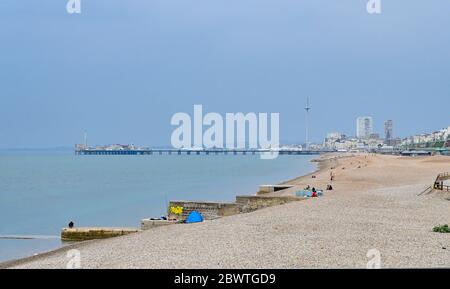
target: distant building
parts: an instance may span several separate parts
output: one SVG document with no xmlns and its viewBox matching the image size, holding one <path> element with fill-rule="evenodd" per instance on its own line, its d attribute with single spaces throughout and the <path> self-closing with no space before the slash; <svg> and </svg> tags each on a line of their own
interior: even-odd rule
<svg viewBox="0 0 450 289">
<path fill-rule="evenodd" d="M 333 133 L 328 133 L 325 139 L 324 138 L 323 147 L 324 147 L 328 149 L 336 149 L 336 143 L 340 142 L 340 141 L 345 139 L 345 135 L 342 134 L 338 132 L 331 132 Z"/>
<path fill-rule="evenodd" d="M 401 141 L 400 145 L 404 147 L 420 147 L 424 148 L 429 147 L 443 147 L 448 146 L 447 141 L 450 140 L 450 126 L 431 133 L 424 133 L 410 136 L 405 138 Z"/>
<path fill-rule="evenodd" d="M 368 137 L 369 139 L 374 140 L 378 140 L 380 139 L 380 135 L 377 133 L 371 133 Z"/>
<path fill-rule="evenodd" d="M 341 139 L 346 137 L 341 133 L 337 132 L 331 132 L 333 133 L 328 133 L 327 136 L 328 139 Z"/>
<path fill-rule="evenodd" d="M 388 145 L 392 145 L 393 135 L 393 122 L 392 120 L 389 120 L 385 121 L 384 125 L 385 139 L 385 143 Z"/>
<path fill-rule="evenodd" d="M 356 131 L 356 135 L 358 139 L 365 139 L 371 137 L 369 136 L 373 134 L 373 118 L 371 117 L 359 117 L 357 118 Z"/>
</svg>

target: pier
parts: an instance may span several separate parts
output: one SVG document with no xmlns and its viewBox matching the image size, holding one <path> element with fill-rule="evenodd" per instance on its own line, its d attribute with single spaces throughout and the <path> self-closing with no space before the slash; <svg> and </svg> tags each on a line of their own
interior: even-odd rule
<svg viewBox="0 0 450 289">
<path fill-rule="evenodd" d="M 113 150 L 91 149 L 76 149 L 75 152 L 76 155 L 217 155 L 221 154 L 226 155 L 255 155 L 264 153 L 268 154 L 291 155 L 317 155 L 323 153 L 332 152 L 327 150 L 290 150 L 282 149 L 284 150 L 262 149 L 205 149 L 201 150 L 189 149 L 159 149 L 137 150 Z"/>
</svg>

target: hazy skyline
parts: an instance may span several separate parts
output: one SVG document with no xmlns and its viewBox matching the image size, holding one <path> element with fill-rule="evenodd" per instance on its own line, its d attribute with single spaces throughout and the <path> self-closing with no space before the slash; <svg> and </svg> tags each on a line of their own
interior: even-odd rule
<svg viewBox="0 0 450 289">
<path fill-rule="evenodd" d="M 84 130 L 88 131 L 90 144 L 129 143 L 145 145 L 169 145 L 173 128 L 169 122 L 174 113 L 185 112 L 192 114 L 194 104 L 202 104 L 206 112 L 280 112 L 280 142 L 305 142 L 304 109 L 307 95 L 311 98 L 310 140 L 320 142 L 327 132 L 339 131 L 348 135 L 356 135 L 356 117 L 368 115 L 374 117 L 374 131 L 383 136 L 385 119 L 394 120 L 394 137 L 432 131 L 450 125 L 448 109 L 450 105 L 450 1 L 442 0 L 429 2 L 408 0 L 382 1 L 382 15 L 368 15 L 365 1 L 285 0 L 153 0 L 82 0 L 82 15 L 69 15 L 65 9 L 66 1 L 52 1 L 1 0 L 0 5 L 0 98 L 0 148 L 69 146 L 82 142 Z"/>
</svg>

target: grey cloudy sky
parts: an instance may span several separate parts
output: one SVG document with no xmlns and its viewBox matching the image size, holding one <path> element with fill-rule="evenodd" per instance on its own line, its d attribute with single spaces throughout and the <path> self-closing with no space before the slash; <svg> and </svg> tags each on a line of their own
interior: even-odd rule
<svg viewBox="0 0 450 289">
<path fill-rule="evenodd" d="M 172 129 L 169 118 L 176 112 L 192 112 L 193 104 L 202 104 L 206 112 L 280 112 L 280 137 L 283 142 L 304 142 L 304 117 L 303 108 L 306 96 L 310 96 L 312 102 L 311 139 L 319 142 L 328 131 L 340 131 L 350 135 L 355 134 L 355 118 L 360 115 L 374 116 L 376 130 L 381 133 L 384 119 L 394 119 L 396 134 L 402 136 L 437 129 L 450 125 L 450 1 L 382 0 L 382 15 L 368 15 L 365 0 L 348 0 L 336 1 L 312 0 L 82 0 L 82 14 L 70 16 L 65 10 L 66 1 L 42 0 L 1 0 L 0 8 L 0 148 L 70 146 L 82 140 L 83 129 L 88 131 L 91 144 L 130 143 L 149 145 L 169 145 Z"/>
</svg>

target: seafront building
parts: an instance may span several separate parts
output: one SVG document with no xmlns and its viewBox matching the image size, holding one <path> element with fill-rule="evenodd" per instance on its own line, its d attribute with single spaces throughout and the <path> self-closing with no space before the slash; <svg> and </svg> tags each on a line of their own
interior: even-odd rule
<svg viewBox="0 0 450 289">
<path fill-rule="evenodd" d="M 323 148 L 339 151 L 367 151 L 374 150 L 378 149 L 383 146 L 384 140 L 380 138 L 379 134 L 373 132 L 373 118 L 369 116 L 365 116 L 363 117 L 358 117 L 356 121 L 356 137 L 348 137 L 342 133 L 336 132 L 328 133 L 326 137 L 323 142 Z"/>
<path fill-rule="evenodd" d="M 373 118 L 369 116 L 366 116 L 362 117 L 358 117 L 356 123 L 356 137 L 359 139 L 365 139 L 370 137 L 373 133 Z"/>
<path fill-rule="evenodd" d="M 323 142 L 323 147 L 326 149 L 340 151 L 357 151 L 362 150 L 367 146 L 364 142 L 357 138 L 350 138 L 348 137 L 344 134 L 337 132 L 331 132 L 333 133 L 328 133 L 326 137 Z"/>
<path fill-rule="evenodd" d="M 381 138 L 378 133 L 374 133 L 373 128 L 373 118 L 369 116 L 365 116 L 363 117 L 358 117 L 356 121 L 356 137 L 348 137 L 343 134 L 338 132 L 328 133 L 326 137 L 323 142 L 323 148 L 328 149 L 339 151 L 368 151 L 379 150 L 388 147 L 385 143 L 385 139 Z M 388 132 L 392 135 L 392 129 Z M 394 148 L 388 148 L 392 150 Z M 392 121 L 390 123 L 392 126 Z"/>
<path fill-rule="evenodd" d="M 385 121 L 384 125 L 385 139 L 385 143 L 388 145 L 392 145 L 393 135 L 393 122 L 392 120 L 389 120 Z"/>
<path fill-rule="evenodd" d="M 424 133 L 411 136 L 407 137 L 402 140 L 400 145 L 404 147 L 450 147 L 450 125 L 449 127 L 430 133 Z"/>
</svg>

